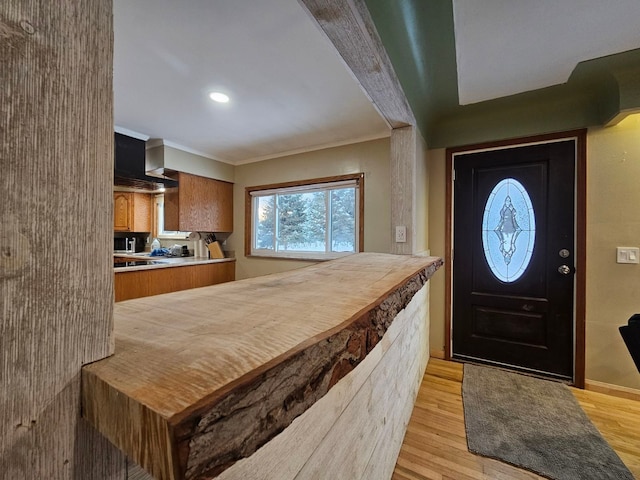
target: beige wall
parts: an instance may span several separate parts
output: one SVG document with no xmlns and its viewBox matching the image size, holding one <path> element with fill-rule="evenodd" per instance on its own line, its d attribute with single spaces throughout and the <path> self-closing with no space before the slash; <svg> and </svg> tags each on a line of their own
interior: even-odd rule
<svg viewBox="0 0 640 480">
<path fill-rule="evenodd" d="M 632 314 L 640 312 L 640 265 L 616 264 L 616 246 L 640 247 L 640 114 L 627 117 L 618 125 L 606 128 L 594 128 L 589 130 L 587 148 L 588 175 L 587 180 L 587 274 L 586 317 L 587 324 L 586 375 L 587 379 L 640 389 L 640 374 L 636 369 L 618 331 L 618 326 L 625 324 Z"/>
<path fill-rule="evenodd" d="M 430 254 L 445 259 L 445 226 L 446 210 L 445 206 L 446 166 L 445 149 L 435 149 L 429 151 L 429 238 Z M 431 294 L 430 313 L 431 322 L 430 333 L 430 347 L 432 354 L 437 355 L 443 353 L 445 349 L 445 268 L 441 269 L 430 281 Z"/>
<path fill-rule="evenodd" d="M 146 150 L 146 171 L 159 169 L 174 170 L 229 182 L 234 182 L 234 166 L 222 162 L 164 145 L 159 145 Z"/>
<path fill-rule="evenodd" d="M 250 258 L 244 257 L 244 196 L 246 187 L 362 172 L 365 172 L 365 220 L 364 247 L 365 251 L 386 253 L 390 248 L 389 155 L 390 147 L 389 138 L 294 155 L 266 161 L 237 166 L 235 170 L 234 199 L 234 232 L 227 241 L 225 248 L 235 251 L 237 260 L 236 269 L 236 278 L 240 279 L 289 270 L 308 265 L 315 262 L 277 259 Z"/>
<path fill-rule="evenodd" d="M 587 189 L 587 280 L 586 303 L 586 379 L 632 388 L 640 389 L 640 376 L 618 332 L 618 326 L 624 324 L 633 313 L 640 312 L 640 265 L 622 265 L 615 262 L 615 246 L 640 246 L 640 210 L 634 208 L 640 204 L 640 114 L 629 117 L 614 127 L 589 129 L 587 141 L 588 184 Z M 444 256 L 445 224 L 445 149 L 429 151 L 429 210 L 430 248 L 433 255 Z M 433 353 L 444 350 L 445 336 L 444 297 L 445 285 L 444 272 L 431 278 L 431 299 L 430 312 L 431 322 L 430 345 Z"/>
<path fill-rule="evenodd" d="M 419 131 L 416 130 L 417 139 L 416 160 L 416 202 L 415 209 L 416 213 L 415 220 L 415 226 L 416 234 L 415 239 L 414 252 L 419 254 L 429 251 L 429 180 L 429 154 L 427 145 Z"/>
</svg>

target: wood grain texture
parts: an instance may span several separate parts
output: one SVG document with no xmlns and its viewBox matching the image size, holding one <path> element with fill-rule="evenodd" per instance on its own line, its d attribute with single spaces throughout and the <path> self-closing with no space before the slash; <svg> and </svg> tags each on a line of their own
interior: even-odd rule
<svg viewBox="0 0 640 480">
<path fill-rule="evenodd" d="M 416 128 L 411 126 L 392 130 L 391 137 L 390 179 L 391 191 L 391 253 L 400 254 L 410 254 L 415 253 L 416 227 L 416 213 L 415 209 L 417 181 L 416 175 L 417 161 L 417 135 Z M 395 241 L 395 226 L 406 226 L 406 242 L 400 243 Z"/>
<path fill-rule="evenodd" d="M 452 357 L 452 347 L 451 343 L 452 335 L 451 329 L 452 313 L 452 302 L 453 298 L 452 285 L 453 253 L 453 220 L 452 216 L 453 208 L 453 154 L 448 148 L 446 151 L 445 192 L 446 197 L 445 204 L 445 273 L 445 360 L 450 360 Z"/>
<path fill-rule="evenodd" d="M 368 480 L 386 480 L 391 476 L 428 358 L 427 286 L 415 298 L 416 302 L 407 306 L 405 311 L 398 315 L 394 321 L 399 321 L 401 330 L 362 387 L 353 398 L 296 477 L 300 480 L 315 478 L 338 478 Z"/>
<path fill-rule="evenodd" d="M 80 369 L 83 364 L 103 358 L 112 352 L 113 267 L 110 255 L 113 227 L 112 9 L 111 0 L 89 2 L 73 1 L 6 0 L 0 3 L 0 102 L 1 108 L 0 143 L 2 226 L 0 233 L 0 454 L 0 477 L 4 479 L 123 479 L 125 457 L 80 419 Z"/>
<path fill-rule="evenodd" d="M 587 129 L 583 129 L 573 133 L 577 138 L 576 159 L 576 253 L 575 259 L 576 279 L 575 310 L 574 314 L 575 322 L 575 373 L 574 383 L 577 388 L 585 388 L 586 372 L 586 299 L 587 229 Z"/>
<path fill-rule="evenodd" d="M 429 330 L 428 307 L 429 288 L 427 284 L 415 295 L 407 306 L 398 314 L 382 339 L 358 366 L 342 379 L 320 399 L 295 420 L 283 431 L 249 457 L 239 461 L 217 476 L 216 480 L 300 480 L 332 478 L 373 480 L 390 479 L 428 358 L 428 334 Z M 135 465 L 129 471 L 128 480 L 154 480 Z"/>
<path fill-rule="evenodd" d="M 137 232 L 151 232 L 152 226 L 152 215 L 153 207 L 152 209 L 153 195 L 142 193 L 137 193 L 133 193 L 133 212 L 132 214 L 133 218 L 132 231 Z"/>
<path fill-rule="evenodd" d="M 348 469 L 368 470 L 388 455 L 381 455 L 393 449 L 394 443 L 387 430 L 392 422 L 383 422 L 389 412 L 389 399 L 398 397 L 401 404 L 414 402 L 410 392 L 415 393 L 428 358 L 427 346 L 428 326 L 428 287 L 424 286 L 413 298 L 407 307 L 399 313 L 380 342 L 358 366 L 341 380 L 322 398 L 306 411 L 281 433 L 251 456 L 238 462 L 222 473 L 216 480 L 289 480 L 295 478 L 356 478 Z M 372 397 L 373 385 L 385 385 L 385 392 L 394 389 L 392 394 L 384 394 L 379 398 Z M 355 466 L 352 458 L 336 460 L 340 457 L 355 455 L 357 450 L 362 450 L 365 459 Z M 327 465 L 331 463 L 341 463 L 336 477 L 330 475 Z M 375 431 L 379 435 L 365 435 L 363 430 L 368 424 L 375 425 Z M 397 388 L 399 382 L 411 381 L 413 376 L 413 388 L 403 389 Z M 400 422 L 391 429 L 401 431 L 404 425 Z M 408 370 L 413 364 L 423 371 Z M 392 469 L 397 454 L 397 450 L 391 462 Z M 395 446 L 400 447 L 402 433 Z M 385 439 L 381 442 L 377 441 L 379 436 Z M 360 428 L 350 428 L 357 423 Z"/>
<path fill-rule="evenodd" d="M 298 0 L 304 6 L 327 36 L 376 108 L 393 129 L 416 124 L 415 119 L 370 15 L 364 0 L 351 0 L 338 2 L 331 0 Z"/>
<path fill-rule="evenodd" d="M 416 237 L 416 171 L 418 159 L 416 121 L 367 8 L 365 0 L 350 0 L 338 2 L 330 0 L 298 0 L 306 9 L 326 35 L 374 105 L 392 129 L 391 140 L 391 244 L 390 253 L 399 254 L 417 254 Z M 395 242 L 395 226 L 407 226 L 407 242 L 402 243 Z"/>
<path fill-rule="evenodd" d="M 201 287 L 214 285 L 235 280 L 235 260 L 227 262 L 204 264 L 121 272 L 115 271 L 115 302 Z"/>
<path fill-rule="evenodd" d="M 208 232 L 233 232 L 233 184 L 222 181 L 181 172 L 164 171 L 168 177 L 178 180 L 179 184 L 178 188 L 169 188 L 165 193 L 165 230 Z"/>
<path fill-rule="evenodd" d="M 133 219 L 133 194 L 128 192 L 114 192 L 113 197 L 113 203 L 114 221 L 113 230 L 119 232 L 127 232 L 132 231 Z"/>
<path fill-rule="evenodd" d="M 621 398 L 628 399 L 640 402 L 640 390 L 605 383 L 592 380 L 586 380 L 584 388 L 589 391 L 601 393 Z"/>
<path fill-rule="evenodd" d="M 421 386 L 393 476 L 393 480 L 440 479 L 489 479 L 530 480 L 544 478 L 535 474 L 498 461 L 470 453 L 467 448 L 461 390 L 463 364 L 431 358 Z M 640 402 L 572 388 L 572 392 L 593 423 L 635 476 L 640 478 Z"/>
<path fill-rule="evenodd" d="M 151 232 L 152 218 L 152 195 L 149 194 L 128 192 L 114 192 L 113 196 L 114 214 L 114 231 L 127 232 Z"/>
<path fill-rule="evenodd" d="M 116 355 L 83 369 L 83 404 L 85 417 L 112 441 L 159 479 L 188 478 L 208 478 L 222 471 L 240 458 L 248 456 L 286 427 L 362 361 L 379 342 L 399 311 L 407 305 L 442 262 L 438 258 L 362 253 L 294 271 L 117 304 L 115 308 Z"/>
</svg>

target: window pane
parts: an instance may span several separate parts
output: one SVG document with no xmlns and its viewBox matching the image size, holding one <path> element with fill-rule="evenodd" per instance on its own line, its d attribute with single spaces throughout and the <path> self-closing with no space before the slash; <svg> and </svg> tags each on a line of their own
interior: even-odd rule
<svg viewBox="0 0 640 480">
<path fill-rule="evenodd" d="M 262 197 L 257 197 L 255 203 L 257 212 L 255 230 L 256 228 L 255 244 L 255 248 L 262 249 L 274 249 L 275 227 L 275 195 Z"/>
<path fill-rule="evenodd" d="M 308 194 L 308 235 L 306 244 L 304 250 L 309 251 L 319 251 L 324 252 L 326 249 L 326 235 L 327 231 L 326 227 L 327 219 L 327 215 L 326 192 L 315 192 Z"/>
<path fill-rule="evenodd" d="M 157 225 L 157 233 L 158 237 L 162 237 L 185 238 L 189 236 L 189 232 L 173 231 L 168 231 L 164 229 L 164 194 L 160 194 L 156 196 L 157 215 L 156 219 Z"/>
<path fill-rule="evenodd" d="M 355 226 L 355 188 L 349 188 L 345 189 L 331 190 L 331 251 L 336 252 L 355 252 L 356 237 Z"/>
<path fill-rule="evenodd" d="M 323 192 L 314 192 L 312 193 L 296 193 L 277 196 L 278 201 L 277 251 L 290 251 L 325 252 L 325 236 L 326 210 Z"/>
</svg>

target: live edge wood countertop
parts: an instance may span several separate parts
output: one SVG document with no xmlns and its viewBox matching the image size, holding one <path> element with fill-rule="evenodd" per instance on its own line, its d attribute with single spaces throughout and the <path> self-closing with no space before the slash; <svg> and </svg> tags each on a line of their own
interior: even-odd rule
<svg viewBox="0 0 640 480">
<path fill-rule="evenodd" d="M 289 272 L 117 303 L 114 308 L 115 355 L 84 367 L 82 373 L 83 416 L 116 445 L 160 480 L 212 478 L 238 460 L 251 454 L 285 428 L 363 360 L 382 337 L 398 312 L 404 308 L 442 263 L 440 258 L 361 253 Z"/>
</svg>

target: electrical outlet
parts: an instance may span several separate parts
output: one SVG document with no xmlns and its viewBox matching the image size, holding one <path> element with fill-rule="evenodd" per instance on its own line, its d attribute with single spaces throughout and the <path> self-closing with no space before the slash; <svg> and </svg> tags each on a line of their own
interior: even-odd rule
<svg viewBox="0 0 640 480">
<path fill-rule="evenodd" d="M 396 226 L 395 235 L 395 242 L 398 243 L 406 243 L 406 226 Z"/>
</svg>

